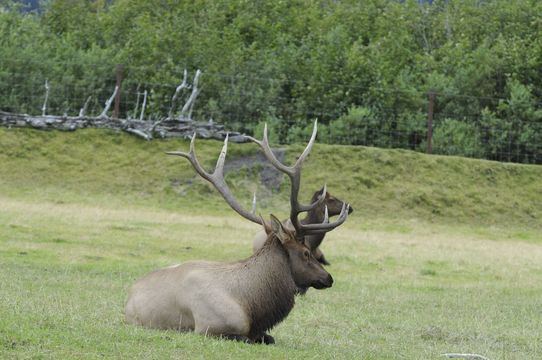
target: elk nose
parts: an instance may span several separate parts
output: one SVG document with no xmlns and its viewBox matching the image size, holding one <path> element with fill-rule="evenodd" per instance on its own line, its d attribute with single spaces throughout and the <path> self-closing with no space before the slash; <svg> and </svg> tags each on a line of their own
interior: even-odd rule
<svg viewBox="0 0 542 360">
<path fill-rule="evenodd" d="M 351 214 L 353 212 L 353 208 L 350 206 L 349 205 L 348 214 Z"/>
<path fill-rule="evenodd" d="M 329 273 L 325 283 L 326 287 L 331 287 L 333 283 L 333 279 L 331 275 Z"/>
<path fill-rule="evenodd" d="M 311 286 L 317 289 L 323 289 L 331 287 L 333 283 L 333 279 L 330 274 L 327 274 L 327 276 L 318 280 L 314 283 Z"/>
</svg>

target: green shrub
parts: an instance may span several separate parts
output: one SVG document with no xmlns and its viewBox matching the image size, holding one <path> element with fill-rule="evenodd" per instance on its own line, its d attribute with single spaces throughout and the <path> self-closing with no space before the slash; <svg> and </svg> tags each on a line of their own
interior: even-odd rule
<svg viewBox="0 0 542 360">
<path fill-rule="evenodd" d="M 351 107 L 347 114 L 342 116 L 335 120 L 331 121 L 328 128 L 327 137 L 322 139 L 328 143 L 360 145 L 373 145 L 378 141 L 378 137 L 380 133 L 379 128 L 381 123 L 372 110 L 366 107 Z"/>
<path fill-rule="evenodd" d="M 476 124 L 447 118 L 434 127 L 433 132 L 433 152 L 437 154 L 453 155 L 473 157 L 478 157 L 483 156 L 483 150 L 479 130 Z"/>
</svg>

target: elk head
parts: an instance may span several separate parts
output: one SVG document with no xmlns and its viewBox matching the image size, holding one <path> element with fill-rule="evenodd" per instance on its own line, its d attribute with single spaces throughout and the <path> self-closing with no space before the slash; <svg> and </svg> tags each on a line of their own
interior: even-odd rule
<svg viewBox="0 0 542 360">
<path fill-rule="evenodd" d="M 314 257 L 312 253 L 303 241 L 299 241 L 296 236 L 294 231 L 285 228 L 281 221 L 271 214 L 271 221 L 268 223 L 262 219 L 264 229 L 268 237 L 276 237 L 281 243 L 288 256 L 290 268 L 296 285 L 303 294 L 309 287 L 313 287 L 317 289 L 322 289 L 332 287 L 333 279 L 331 276 Z"/>
<path fill-rule="evenodd" d="M 307 218 L 302 221 L 307 223 L 312 223 L 321 222 L 323 219 L 323 215 L 326 207 L 327 207 L 329 216 L 335 216 L 340 214 L 345 203 L 327 191 L 325 186 L 319 190 L 314 193 L 311 199 L 311 203 L 315 203 L 319 200 L 321 196 L 324 196 L 324 200 L 312 211 L 308 212 Z M 353 213 L 353 209 L 350 205 L 348 208 L 348 214 Z"/>
</svg>

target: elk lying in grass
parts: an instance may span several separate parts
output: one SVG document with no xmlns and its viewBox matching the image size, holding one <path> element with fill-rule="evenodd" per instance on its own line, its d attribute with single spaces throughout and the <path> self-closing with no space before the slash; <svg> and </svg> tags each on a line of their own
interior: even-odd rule
<svg viewBox="0 0 542 360">
<path fill-rule="evenodd" d="M 307 212 L 307 216 L 301 220 L 301 224 L 312 224 L 321 223 L 325 217 L 325 210 L 327 207 L 329 216 L 334 216 L 339 215 L 345 202 L 327 192 L 325 186 L 320 190 L 315 192 L 312 197 L 311 203 L 316 203 L 322 195 L 324 197 L 324 201 L 320 203 L 313 209 Z M 304 243 L 311 251 L 316 259 L 321 263 L 328 266 L 330 264 L 319 247 L 325 237 L 325 233 L 319 233 L 321 234 L 309 235 L 304 238 Z M 260 230 L 255 236 L 253 243 L 253 253 L 257 252 L 264 244 L 267 238 L 267 235 L 264 230 Z M 294 230 L 290 219 L 283 220 L 283 225 L 289 229 Z M 353 211 L 353 208 L 349 207 L 348 212 L 350 215 Z"/>
<path fill-rule="evenodd" d="M 293 308 L 295 295 L 304 292 L 310 287 L 321 289 L 330 287 L 334 281 L 331 276 L 314 257 L 303 241 L 304 236 L 326 233 L 342 224 L 348 216 L 348 205 L 344 204 L 338 219 L 330 223 L 326 215 L 321 224 L 302 224 L 298 219 L 299 213 L 311 210 L 321 203 L 322 199 L 309 205 L 302 205 L 297 200 L 300 184 L 301 166 L 311 149 L 316 137 L 316 122 L 312 137 L 303 153 L 292 168 L 285 166 L 276 159 L 270 150 L 265 130 L 263 142 L 250 138 L 260 145 L 271 163 L 290 177 L 291 185 L 290 201 L 291 205 L 290 219 L 295 230 L 287 229 L 273 214 L 269 223 L 243 208 L 234 198 L 224 180 L 223 170 L 227 147 L 227 136 L 213 174 L 207 173 L 198 162 L 195 153 L 195 134 L 192 139 L 189 153 L 179 152 L 168 153 L 187 158 L 199 174 L 214 185 L 231 207 L 246 219 L 263 225 L 267 238 L 262 248 L 246 260 L 230 263 L 195 261 L 173 266 L 150 273 L 132 286 L 125 309 L 126 322 L 152 328 L 192 331 L 203 334 L 251 342 L 274 343 L 274 339 L 266 332 L 285 318 Z"/>
</svg>

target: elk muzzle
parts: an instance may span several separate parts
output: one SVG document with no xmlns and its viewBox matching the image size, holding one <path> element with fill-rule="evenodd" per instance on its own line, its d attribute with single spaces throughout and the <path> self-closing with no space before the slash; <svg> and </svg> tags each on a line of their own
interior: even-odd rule
<svg viewBox="0 0 542 360">
<path fill-rule="evenodd" d="M 333 283 L 333 279 L 331 275 L 327 273 L 327 277 L 319 280 L 312 285 L 315 289 L 322 289 L 329 288 L 331 287 Z"/>
</svg>

